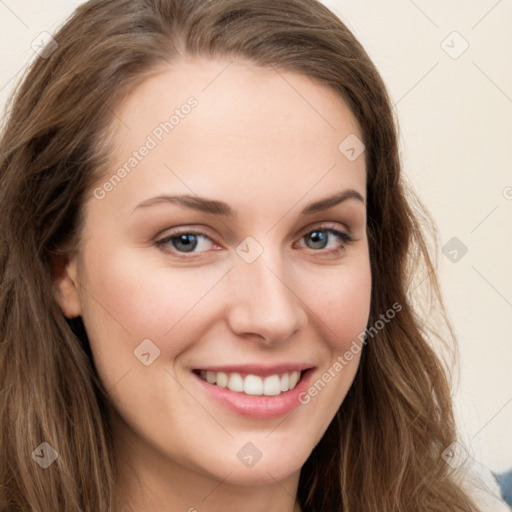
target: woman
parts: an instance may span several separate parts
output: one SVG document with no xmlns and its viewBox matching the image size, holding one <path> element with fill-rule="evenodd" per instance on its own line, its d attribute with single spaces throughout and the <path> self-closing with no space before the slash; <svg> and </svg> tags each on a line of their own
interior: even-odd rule
<svg viewBox="0 0 512 512">
<path fill-rule="evenodd" d="M 434 333 L 413 308 L 414 276 L 430 285 L 429 303 L 443 311 L 436 280 L 412 199 L 407 199 L 401 178 L 394 121 L 387 92 L 373 64 L 355 38 L 327 8 L 312 0 L 110 0 L 92 0 L 81 6 L 47 46 L 18 89 L 1 142 L 1 285 L 2 465 L 0 472 L 0 508 L 6 512 L 17 510 L 88 511 L 244 510 L 289 511 L 478 511 L 461 481 L 464 465 L 457 448 L 447 371 L 426 338 Z"/>
</svg>

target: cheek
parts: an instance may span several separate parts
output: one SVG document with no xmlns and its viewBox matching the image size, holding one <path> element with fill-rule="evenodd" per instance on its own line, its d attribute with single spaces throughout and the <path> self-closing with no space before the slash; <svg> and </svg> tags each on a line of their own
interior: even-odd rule
<svg viewBox="0 0 512 512">
<path fill-rule="evenodd" d="M 339 267 L 328 275 L 324 275 L 318 280 L 315 293 L 311 282 L 305 283 L 302 292 L 304 297 L 309 297 L 307 304 L 312 311 L 309 317 L 317 333 L 320 333 L 322 341 L 322 363 L 306 391 L 298 398 L 310 417 L 315 417 L 322 421 L 309 423 L 304 427 L 309 436 L 317 442 L 321 439 L 327 426 L 339 409 L 351 386 L 359 365 L 362 349 L 362 336 L 367 326 L 369 316 L 371 299 L 371 272 L 368 258 L 362 253 L 356 258 Z"/>
<path fill-rule="evenodd" d="M 370 311 L 371 297 L 371 273 L 368 259 L 362 255 L 357 261 L 352 264 L 343 265 L 317 280 L 314 287 L 312 282 L 304 283 L 302 290 L 302 296 L 306 298 L 305 302 L 314 313 L 310 315 L 311 321 L 317 323 L 318 330 L 322 332 L 323 338 L 328 344 L 333 353 L 344 352 L 351 344 L 365 329 L 367 325 Z"/>
<path fill-rule="evenodd" d="M 208 273 L 190 269 L 163 267 L 161 263 L 156 265 L 137 257 L 134 251 L 110 250 L 107 257 L 101 258 L 101 251 L 91 250 L 88 255 L 82 298 L 84 306 L 83 318 L 98 370 L 107 380 L 116 381 L 127 368 L 140 367 L 140 362 L 136 360 L 134 352 L 144 340 L 150 339 L 164 358 L 170 360 L 186 349 L 191 339 L 198 339 L 202 321 L 207 312 L 199 306 L 203 299 L 215 285 L 219 278 L 215 272 Z"/>
</svg>

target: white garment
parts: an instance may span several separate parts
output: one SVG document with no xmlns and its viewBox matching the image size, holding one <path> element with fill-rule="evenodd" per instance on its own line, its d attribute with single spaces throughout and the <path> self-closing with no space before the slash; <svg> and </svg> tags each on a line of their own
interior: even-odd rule
<svg viewBox="0 0 512 512">
<path fill-rule="evenodd" d="M 501 499 L 501 494 L 499 486 L 496 480 L 488 468 L 475 460 L 471 460 L 470 466 L 467 470 L 466 476 L 464 480 L 464 485 L 476 502 L 482 512 L 511 512 L 512 509 Z"/>
</svg>

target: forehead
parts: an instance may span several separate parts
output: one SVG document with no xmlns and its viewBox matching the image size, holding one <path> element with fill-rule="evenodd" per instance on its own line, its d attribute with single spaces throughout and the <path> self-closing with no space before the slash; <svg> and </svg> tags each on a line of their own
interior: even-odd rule
<svg viewBox="0 0 512 512">
<path fill-rule="evenodd" d="M 181 61 L 161 68 L 129 94 L 117 108 L 112 126 L 113 148 L 111 161 L 106 178 L 122 166 L 128 173 L 112 195 L 130 202 L 168 186 L 177 188 L 179 192 L 227 196 L 239 191 L 240 198 L 263 197 L 278 190 L 298 199 L 315 187 L 330 191 L 344 187 L 359 188 L 364 197 L 366 175 L 363 155 L 355 160 L 348 159 L 343 152 L 343 140 L 362 140 L 359 126 L 349 108 L 335 91 L 295 72 L 259 67 L 244 61 L 195 59 Z"/>
</svg>

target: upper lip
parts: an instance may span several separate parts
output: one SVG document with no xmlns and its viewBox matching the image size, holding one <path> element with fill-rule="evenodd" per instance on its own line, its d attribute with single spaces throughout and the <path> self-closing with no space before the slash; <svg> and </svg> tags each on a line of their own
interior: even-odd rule
<svg viewBox="0 0 512 512">
<path fill-rule="evenodd" d="M 232 373 L 249 374 L 260 376 L 265 376 L 306 370 L 314 367 L 314 365 L 307 363 L 283 363 L 270 366 L 268 365 L 250 364 L 234 365 L 212 365 L 194 368 L 194 371 L 206 371 Z"/>
</svg>

